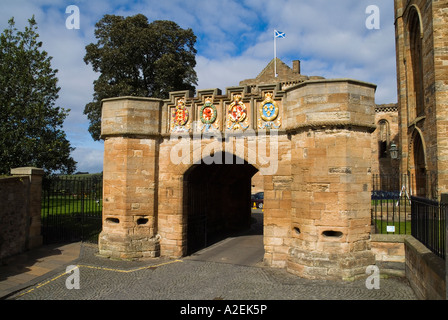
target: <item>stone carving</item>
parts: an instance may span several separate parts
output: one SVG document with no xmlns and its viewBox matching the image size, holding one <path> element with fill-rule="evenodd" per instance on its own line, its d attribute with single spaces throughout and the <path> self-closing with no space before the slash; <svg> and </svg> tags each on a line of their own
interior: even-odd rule
<svg viewBox="0 0 448 320">
<path fill-rule="evenodd" d="M 219 120 L 217 120 L 217 114 L 218 114 L 216 106 L 213 105 L 211 98 L 206 98 L 204 106 L 202 106 L 199 113 L 200 115 L 200 119 L 203 125 L 201 128 L 201 131 L 207 132 L 211 130 L 212 129 L 219 129 Z"/>
<path fill-rule="evenodd" d="M 246 130 L 249 126 L 247 113 L 247 109 L 245 105 L 241 100 L 242 96 L 238 94 L 233 97 L 234 101 L 230 105 L 228 109 L 228 115 L 227 128 L 234 130 Z"/>
<path fill-rule="evenodd" d="M 273 94 L 269 92 L 265 94 L 265 99 L 260 105 L 259 111 L 261 119 L 258 120 L 258 125 L 259 129 L 269 129 L 273 128 L 276 129 L 280 128 L 281 124 L 281 117 L 279 117 L 279 107 L 277 103 L 272 99 Z"/>
<path fill-rule="evenodd" d="M 188 124 L 189 117 L 189 113 L 188 109 L 185 105 L 185 101 L 183 99 L 179 99 L 177 105 L 172 114 L 172 121 L 171 128 L 173 132 L 178 132 L 189 131 L 190 127 L 189 122 Z"/>
</svg>

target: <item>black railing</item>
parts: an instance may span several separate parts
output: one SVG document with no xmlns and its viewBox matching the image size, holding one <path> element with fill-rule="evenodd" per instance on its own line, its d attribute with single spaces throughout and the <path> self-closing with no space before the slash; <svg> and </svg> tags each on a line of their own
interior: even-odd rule
<svg viewBox="0 0 448 320">
<path fill-rule="evenodd" d="M 372 232 L 382 234 L 408 234 L 413 236 L 439 257 L 445 259 L 446 219 L 448 204 L 440 203 L 436 198 L 434 180 L 434 175 L 430 174 L 416 176 L 407 174 L 395 175 L 384 175 L 374 174 L 372 181 L 371 210 Z"/>
<path fill-rule="evenodd" d="M 96 241 L 98 235 L 101 230 L 102 222 L 102 175 L 59 176 L 44 177 L 42 188 L 42 210 L 41 214 L 42 222 L 42 233 L 44 244 L 53 243 L 79 241 Z"/>
<path fill-rule="evenodd" d="M 412 209 L 412 220 L 411 225 L 412 231 L 412 235 L 434 253 L 445 260 L 446 219 L 446 212 L 448 205 L 439 203 L 438 201 L 413 196 L 411 197 Z"/>
<path fill-rule="evenodd" d="M 384 234 L 388 233 L 395 234 L 411 234 L 411 209 L 409 180 L 407 174 L 390 176 L 374 174 L 372 180 L 371 209 L 371 218 L 374 233 Z"/>
</svg>

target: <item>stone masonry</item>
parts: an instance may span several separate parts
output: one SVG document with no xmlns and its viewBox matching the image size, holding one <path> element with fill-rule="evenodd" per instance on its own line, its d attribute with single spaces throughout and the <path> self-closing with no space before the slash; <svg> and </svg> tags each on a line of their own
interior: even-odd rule
<svg viewBox="0 0 448 320">
<path fill-rule="evenodd" d="M 400 129 L 401 163 L 401 172 L 416 176 L 421 175 L 426 177 L 424 181 L 415 181 L 417 195 L 439 199 L 441 194 L 448 192 L 448 143 L 447 139 L 448 109 L 448 53 L 447 49 L 448 25 L 448 0 L 431 1 L 425 0 L 395 0 L 395 17 L 398 95 L 398 105 Z"/>
<path fill-rule="evenodd" d="M 365 275 L 365 268 L 375 260 L 370 247 L 371 134 L 375 129 L 375 85 L 349 79 L 306 79 L 283 89 L 282 83 L 246 85 L 228 88 L 223 95 L 219 89 L 199 90 L 194 97 L 188 91 L 172 92 L 167 100 L 133 97 L 120 97 L 104 100 L 102 111 L 102 137 L 104 141 L 104 192 L 103 229 L 99 239 L 100 255 L 123 259 L 137 259 L 156 256 L 181 257 L 190 253 L 194 241 L 206 245 L 199 236 L 203 233 L 208 237 L 222 231 L 236 230 L 250 221 L 250 179 L 257 171 L 262 175 L 264 193 L 264 261 L 268 266 L 283 268 L 302 277 L 316 279 L 351 279 Z"/>
<path fill-rule="evenodd" d="M 41 195 L 42 177 L 45 172 L 41 169 L 29 167 L 11 169 L 11 176 L 0 178 L 0 201 L 1 205 L 0 216 L 0 261 L 4 258 L 19 254 L 27 250 L 42 246 L 41 225 Z"/>
</svg>

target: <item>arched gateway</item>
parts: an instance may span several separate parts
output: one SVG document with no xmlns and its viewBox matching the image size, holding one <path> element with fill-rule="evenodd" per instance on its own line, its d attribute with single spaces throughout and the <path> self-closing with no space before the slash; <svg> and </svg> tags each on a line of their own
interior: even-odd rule
<svg viewBox="0 0 448 320">
<path fill-rule="evenodd" d="M 375 85 L 348 79 L 320 79 L 305 81 L 282 90 L 281 84 L 233 87 L 223 94 L 218 90 L 200 90 L 194 98 L 187 92 L 173 92 L 167 100 L 132 97 L 122 97 L 104 100 L 102 110 L 102 136 L 104 140 L 104 191 L 103 228 L 99 241 L 100 254 L 111 257 L 127 259 L 162 256 L 181 257 L 202 245 L 201 234 L 247 226 L 250 215 L 250 178 L 258 171 L 263 175 L 264 195 L 264 263 L 274 267 L 282 267 L 303 277 L 325 279 L 349 279 L 365 275 L 366 266 L 374 263 L 374 256 L 370 249 L 371 133 L 374 129 L 374 101 Z"/>
</svg>

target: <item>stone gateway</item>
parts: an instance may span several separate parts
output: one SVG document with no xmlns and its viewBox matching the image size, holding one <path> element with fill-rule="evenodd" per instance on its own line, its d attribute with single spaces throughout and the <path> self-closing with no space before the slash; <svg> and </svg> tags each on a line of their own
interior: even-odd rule
<svg viewBox="0 0 448 320">
<path fill-rule="evenodd" d="M 370 248 L 371 135 L 375 128 L 375 85 L 351 79 L 327 79 L 300 75 L 296 61 L 294 71 L 279 62 L 279 79 L 266 78 L 272 63 L 253 81 L 247 80 L 239 86 L 227 88 L 225 95 L 219 89 L 199 90 L 194 97 L 189 91 L 172 92 L 167 100 L 135 97 L 120 97 L 103 100 L 102 109 L 102 137 L 104 141 L 104 183 L 103 228 L 99 240 L 100 255 L 121 259 L 135 259 L 160 256 L 176 258 L 184 256 L 206 246 L 210 237 L 217 234 L 249 228 L 251 217 L 251 179 L 257 172 L 261 174 L 264 193 L 264 263 L 269 266 L 283 268 L 302 277 L 314 279 L 352 279 L 365 276 L 367 266 L 376 263 Z M 296 80 L 290 76 L 295 72 Z"/>
</svg>

